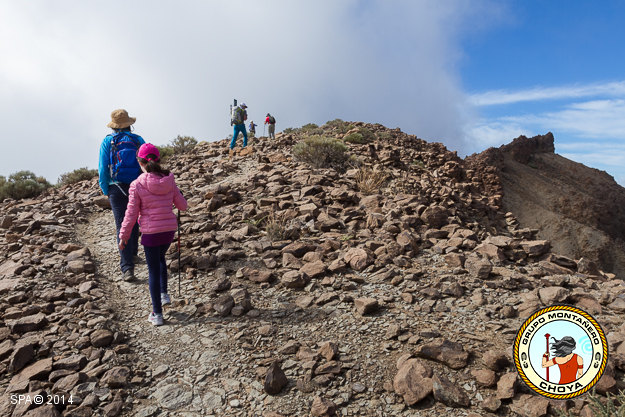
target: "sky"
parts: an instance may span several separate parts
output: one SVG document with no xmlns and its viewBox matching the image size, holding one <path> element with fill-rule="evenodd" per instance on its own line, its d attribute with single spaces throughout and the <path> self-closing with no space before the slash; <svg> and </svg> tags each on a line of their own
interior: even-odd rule
<svg viewBox="0 0 625 417">
<path fill-rule="evenodd" d="M 124 108 L 136 119 L 135 132 L 154 144 L 165 145 L 180 134 L 214 142 L 230 135 L 229 106 L 234 98 L 247 104 L 249 118 L 261 126 L 267 111 L 277 118 L 277 130 L 336 119 L 377 123 L 441 143 L 463 156 L 507 143 L 518 136 L 554 132 L 556 153 L 609 173 L 621 184 L 625 184 L 625 30 L 620 27 L 625 17 L 625 1 L 610 0 L 596 3 L 556 0 L 320 0 L 313 2 L 300 0 L 226 1 L 178 0 L 89 1 L 77 0 L 0 0 L 0 115 L 2 122 L 0 176 L 27 169 L 55 183 L 60 175 L 82 167 L 97 168 L 98 151 L 113 109 Z"/>
</svg>

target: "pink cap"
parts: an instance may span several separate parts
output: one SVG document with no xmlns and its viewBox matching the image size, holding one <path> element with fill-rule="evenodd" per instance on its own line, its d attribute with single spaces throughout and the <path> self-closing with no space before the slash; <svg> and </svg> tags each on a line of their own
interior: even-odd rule
<svg viewBox="0 0 625 417">
<path fill-rule="evenodd" d="M 137 157 L 150 161 L 158 161 L 160 158 L 160 154 L 158 148 L 152 144 L 148 143 L 144 143 L 138 150 Z M 148 156 L 153 155 L 152 158 Z"/>
</svg>

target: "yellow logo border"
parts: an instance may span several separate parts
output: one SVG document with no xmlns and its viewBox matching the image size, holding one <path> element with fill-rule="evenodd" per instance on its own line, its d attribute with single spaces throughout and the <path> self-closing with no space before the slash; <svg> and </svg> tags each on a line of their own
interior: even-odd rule
<svg viewBox="0 0 625 417">
<path fill-rule="evenodd" d="M 605 371 L 608 359 L 608 344 L 603 329 L 591 315 L 576 307 L 567 305 L 553 305 L 537 311 L 528 318 L 523 324 L 517 333 L 513 349 L 513 353 L 515 365 L 518 374 L 527 386 L 535 392 L 548 398 L 563 400 L 573 398 L 582 395 L 592 388 L 599 380 Z M 547 392 L 539 388 L 528 379 L 522 368 L 519 357 L 519 345 L 524 331 L 531 322 L 540 315 L 545 314 L 555 310 L 565 310 L 577 313 L 589 321 L 594 327 L 601 339 L 603 348 L 603 357 L 601 366 L 597 374 L 590 383 L 580 390 L 573 393 L 565 394 L 555 394 Z"/>
</svg>

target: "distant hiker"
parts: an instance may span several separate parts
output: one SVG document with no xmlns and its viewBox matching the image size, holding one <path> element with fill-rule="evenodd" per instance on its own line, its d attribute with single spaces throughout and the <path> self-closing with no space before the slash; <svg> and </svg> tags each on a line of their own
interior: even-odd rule
<svg viewBox="0 0 625 417">
<path fill-rule="evenodd" d="M 255 129 L 257 125 L 252 121 L 251 121 L 249 125 L 249 132 L 251 137 L 255 136 Z"/>
<path fill-rule="evenodd" d="M 144 247 L 145 255 L 149 276 L 149 288 L 153 308 L 148 320 L 155 325 L 163 325 L 162 306 L 172 303 L 167 290 L 167 283 L 168 279 L 165 255 L 174 237 L 177 226 L 177 218 L 172 209 L 172 203 L 179 210 L 187 210 L 187 202 L 176 185 L 173 173 L 161 167 L 159 163 L 160 159 L 159 151 L 154 145 L 147 143 L 141 146 L 137 154 L 136 158 L 143 172 L 130 186 L 128 207 L 119 234 L 119 249 L 123 250 L 131 235 L 131 230 L 136 224 L 138 219 L 142 235 L 141 243 Z"/>
<path fill-rule="evenodd" d="M 99 155 L 99 184 L 104 194 L 108 196 L 114 217 L 118 236 L 128 203 L 128 193 L 130 185 L 141 173 L 141 169 L 136 159 L 136 153 L 140 146 L 145 143 L 142 137 L 131 132 L 131 125 L 135 123 L 136 118 L 130 117 L 125 109 L 118 109 L 111 113 L 111 122 L 106 125 L 114 131 L 107 135 L 101 143 Z M 137 253 L 139 231 L 138 227 L 134 227 L 124 250 L 120 250 L 120 265 L 123 279 L 127 281 L 134 281 L 134 257 Z"/>
<path fill-rule="evenodd" d="M 264 123 L 268 125 L 268 134 L 270 139 L 273 138 L 275 139 L 275 128 L 276 118 L 269 114 L 268 112 Z"/>
<path fill-rule="evenodd" d="M 230 149 L 233 149 L 236 144 L 236 141 L 239 133 L 242 132 L 244 137 L 243 143 L 243 147 L 247 147 L 247 138 L 248 140 L 245 124 L 246 119 L 247 121 L 247 113 L 245 109 L 247 108 L 246 103 L 241 103 L 241 105 L 235 107 L 232 113 L 231 125 L 234 125 L 234 130 L 233 137 L 230 144 Z"/>
</svg>

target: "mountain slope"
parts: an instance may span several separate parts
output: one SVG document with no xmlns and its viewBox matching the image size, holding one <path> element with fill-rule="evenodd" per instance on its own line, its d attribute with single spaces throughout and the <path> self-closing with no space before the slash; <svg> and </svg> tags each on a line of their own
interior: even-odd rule
<svg viewBox="0 0 625 417">
<path fill-rule="evenodd" d="M 166 325 L 155 329 L 146 321 L 149 305 L 145 265 L 138 265 L 139 283 L 129 284 L 119 278 L 112 214 L 94 179 L 51 191 L 32 201 L 0 203 L 0 289 L 0 387 L 8 394 L 0 397 L 0 415 L 116 416 L 309 416 L 412 416 L 510 415 L 532 409 L 531 415 L 556 414 L 557 409 L 588 412 L 588 399 L 552 404 L 540 397 L 528 402 L 528 391 L 518 382 L 510 351 L 518 328 L 538 308 L 558 302 L 576 305 L 592 313 L 609 335 L 613 361 L 596 387 L 600 395 L 623 388 L 625 283 L 552 251 L 549 241 L 536 239 L 536 231 L 514 227 L 515 220 L 504 212 L 503 152 L 465 162 L 443 146 L 379 125 L 333 121 L 321 127 L 311 125 L 276 135 L 276 140 L 252 139 L 249 147 L 229 154 L 226 140 L 198 144 L 193 150 L 166 160 L 191 207 L 182 215 L 180 263 L 174 246 L 168 254 L 174 304 L 164 309 Z M 343 168 L 314 168 L 294 157 L 296 144 L 319 135 L 344 141 L 349 160 Z M 55 406 L 17 405 L 10 402 L 10 393 L 72 393 L 77 403 Z M 371 167 L 387 179 L 366 192 L 362 179 Z"/>
<path fill-rule="evenodd" d="M 537 229 L 539 237 L 550 240 L 555 251 L 563 255 L 577 259 L 584 257 L 597 264 L 600 269 L 625 277 L 625 188 L 620 186 L 606 173 L 569 160 L 554 153 L 554 137 L 550 134 L 529 138 L 521 137 L 497 149 L 492 148 L 479 155 L 469 157 L 470 161 L 485 160 L 497 169 L 501 189 L 497 190 L 502 196 L 502 209 L 513 213 L 522 226 Z"/>
</svg>

